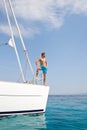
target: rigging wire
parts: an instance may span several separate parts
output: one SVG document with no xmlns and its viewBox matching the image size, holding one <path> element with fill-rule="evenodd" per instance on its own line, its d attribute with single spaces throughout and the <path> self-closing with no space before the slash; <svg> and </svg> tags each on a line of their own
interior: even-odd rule
<svg viewBox="0 0 87 130">
<path fill-rule="evenodd" d="M 14 38 L 14 36 L 11 23 L 8 11 L 7 7 L 6 0 L 3 0 L 6 13 L 7 18 L 10 31 L 13 43 L 14 47 L 14 48 L 18 62 L 21 74 L 22 74 L 22 78 L 25 83 L 25 79 L 22 68 L 20 61 L 20 60 L 16 46 Z"/>
<path fill-rule="evenodd" d="M 24 48 L 24 53 L 26 57 L 26 66 L 27 66 L 27 62 L 30 65 L 30 68 L 34 77 L 34 72 L 31 63 L 30 63 L 29 57 L 28 57 L 28 53 L 25 47 L 24 42 L 22 36 L 20 36 L 20 38 L 23 44 L 23 48 Z M 4 21 L 4 24 L 7 24 L 5 23 L 7 20 L 5 20 L 5 17 L 3 18 L 3 16 L 5 16 L 6 14 L 4 13 L 4 11 L 0 8 L 0 15 L 2 16 L 0 18 L 1 18 L 1 21 L 0 22 L 2 21 Z M 8 43 L 2 43 L 0 44 L 0 48 L 1 46 L 10 45 Z M 16 20 L 16 25 L 18 27 L 18 31 L 20 33 L 20 30 Z M 9 0 L 8 1 L 10 4 L 9 5 L 11 6 L 11 1 Z M 14 43 L 14 38 L 12 38 Z M 10 21 L 8 20 L 10 24 Z M 10 28 L 10 31 L 11 31 L 11 28 Z M 25 75 L 26 75 L 26 72 L 25 72 Z M 5 3 L 6 1 L 4 0 Z M 11 8 L 11 7 L 10 7 Z M 13 13 L 14 13 L 14 12 Z M 9 19 L 9 18 L 8 19 Z M 21 34 L 20 34 L 21 35 Z M 27 67 L 26 67 L 27 68 Z M 26 71 L 26 70 L 25 70 Z"/>
<path fill-rule="evenodd" d="M 23 70 L 25 79 L 26 79 L 27 70 L 28 66 L 28 62 L 26 61 L 25 65 Z M 20 74 L 17 80 L 17 82 L 20 82 L 21 78 L 21 74 Z M 26 80 L 26 82 L 27 82 L 27 81 Z"/>
<path fill-rule="evenodd" d="M 19 26 L 14 12 L 12 5 L 10 0 L 8 0 L 10 8 L 12 12 L 14 19 L 17 29 L 17 31 L 18 31 L 21 42 L 24 52 L 25 55 L 29 65 L 32 73 L 33 75 L 34 78 L 34 70 L 33 69 L 29 58 L 28 55 L 24 42 L 23 38 L 21 34 Z"/>
</svg>

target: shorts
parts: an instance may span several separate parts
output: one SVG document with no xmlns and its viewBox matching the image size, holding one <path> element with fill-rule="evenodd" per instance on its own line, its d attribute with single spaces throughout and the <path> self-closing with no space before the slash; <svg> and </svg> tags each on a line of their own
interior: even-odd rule
<svg viewBox="0 0 87 130">
<path fill-rule="evenodd" d="M 42 69 L 43 73 L 47 73 L 47 68 L 41 65 L 40 68 Z"/>
</svg>

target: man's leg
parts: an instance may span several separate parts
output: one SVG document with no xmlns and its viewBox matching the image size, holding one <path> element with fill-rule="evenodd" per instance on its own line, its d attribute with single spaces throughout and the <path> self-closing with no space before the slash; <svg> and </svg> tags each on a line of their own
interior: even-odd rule
<svg viewBox="0 0 87 130">
<path fill-rule="evenodd" d="M 41 71 L 41 68 L 37 68 L 36 73 L 36 77 L 38 77 L 38 73 L 40 69 Z"/>
<path fill-rule="evenodd" d="M 43 73 L 44 78 L 43 79 L 43 84 L 46 85 L 46 73 Z"/>
</svg>

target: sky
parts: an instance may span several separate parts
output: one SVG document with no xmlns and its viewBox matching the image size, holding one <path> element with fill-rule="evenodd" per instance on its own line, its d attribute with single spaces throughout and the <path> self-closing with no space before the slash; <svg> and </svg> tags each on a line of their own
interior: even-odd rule
<svg viewBox="0 0 87 130">
<path fill-rule="evenodd" d="M 87 92 L 87 0 L 33 0 L 12 0 L 12 5 L 17 19 L 19 24 L 20 28 L 29 56 L 34 72 L 36 71 L 35 60 L 39 57 L 40 57 L 41 52 L 45 51 L 46 53 L 46 57 L 48 62 L 47 83 L 50 87 L 50 94 L 54 95 L 61 94 L 86 94 Z M 4 45 L 10 38 L 11 37 L 6 17 L 5 8 L 4 10 L 3 0 L 0 0 L 0 80 L 11 81 L 18 81 L 20 78 L 20 72 L 16 57 L 15 55 L 14 48 Z M 12 26 L 14 33 L 16 44 L 20 57 L 21 62 L 26 78 L 31 78 L 31 71 L 26 69 L 28 69 L 23 52 L 22 46 L 21 46 L 18 34 L 14 23 L 10 9 L 9 10 L 8 0 L 6 2 L 8 8 L 9 14 L 11 20 Z"/>
</svg>

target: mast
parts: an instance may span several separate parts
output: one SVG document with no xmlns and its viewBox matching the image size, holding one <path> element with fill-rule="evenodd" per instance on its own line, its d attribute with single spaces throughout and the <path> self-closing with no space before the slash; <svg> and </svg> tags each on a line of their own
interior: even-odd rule
<svg viewBox="0 0 87 130">
<path fill-rule="evenodd" d="M 16 18 L 14 11 L 12 7 L 11 0 L 8 0 L 10 7 L 10 8 L 12 12 L 13 16 L 17 29 L 17 31 L 18 31 L 21 42 L 24 52 L 26 59 L 30 67 L 31 71 L 33 75 L 34 78 L 34 73 L 33 68 L 30 61 L 27 50 L 26 49 L 23 38 L 21 34 L 21 32 Z"/>
<path fill-rule="evenodd" d="M 18 62 L 21 74 L 22 74 L 22 78 L 25 83 L 25 79 L 22 68 L 20 61 L 20 60 L 17 49 L 14 38 L 14 36 L 12 28 L 10 19 L 7 8 L 6 2 L 7 1 L 3 0 L 4 1 L 4 5 L 6 13 L 7 18 L 10 31 L 12 39 L 13 43 L 12 41 L 16 55 Z"/>
</svg>

